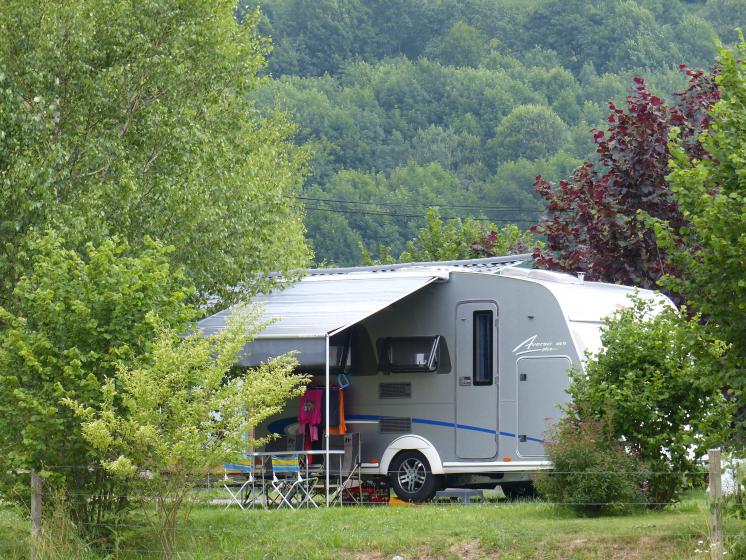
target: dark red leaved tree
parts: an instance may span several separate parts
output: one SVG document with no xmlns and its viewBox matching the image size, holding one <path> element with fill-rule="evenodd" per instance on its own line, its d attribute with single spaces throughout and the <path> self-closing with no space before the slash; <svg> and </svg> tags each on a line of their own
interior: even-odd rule
<svg viewBox="0 0 746 560">
<path fill-rule="evenodd" d="M 533 250 L 537 267 L 572 272 L 582 271 L 592 280 L 654 288 L 663 273 L 675 273 L 662 249 L 658 247 L 653 229 L 642 216 L 641 212 L 669 222 L 675 229 L 685 223 L 665 178 L 668 173 L 669 152 L 668 148 L 669 132 L 674 125 L 680 129 L 679 136 L 687 146 L 691 158 L 706 157 L 696 137 L 708 124 L 707 112 L 719 98 L 714 75 L 683 67 L 691 82 L 687 91 L 676 94 L 676 104 L 671 107 L 649 92 L 641 78 L 635 78 L 635 92 L 627 98 L 626 111 L 611 102 L 608 131 L 592 130 L 601 162 L 597 167 L 587 161 L 575 170 L 570 178 L 555 185 L 537 176 L 534 188 L 547 202 L 547 216 L 531 230 L 546 237 L 546 248 Z"/>
</svg>

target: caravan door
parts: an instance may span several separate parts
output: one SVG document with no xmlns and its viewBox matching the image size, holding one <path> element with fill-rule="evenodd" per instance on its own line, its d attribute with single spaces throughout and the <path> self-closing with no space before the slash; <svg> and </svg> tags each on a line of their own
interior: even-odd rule
<svg viewBox="0 0 746 560">
<path fill-rule="evenodd" d="M 517 454 L 521 457 L 542 457 L 546 455 L 544 444 L 545 433 L 555 424 L 562 414 L 559 405 L 568 402 L 566 390 L 569 384 L 568 371 L 573 364 L 569 356 L 520 356 L 517 361 L 518 384 L 517 382 L 516 432 Z"/>
<path fill-rule="evenodd" d="M 498 309 L 496 303 L 492 301 L 463 302 L 457 306 L 456 326 L 456 437 L 456 454 L 459 459 L 491 459 L 497 455 L 497 446 L 498 370 Z"/>
</svg>

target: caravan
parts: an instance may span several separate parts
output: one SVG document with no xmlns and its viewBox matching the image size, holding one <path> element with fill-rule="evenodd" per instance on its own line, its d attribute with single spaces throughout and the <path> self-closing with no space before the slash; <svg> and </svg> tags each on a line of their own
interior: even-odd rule
<svg viewBox="0 0 746 560">
<path fill-rule="evenodd" d="M 567 274 L 520 267 L 529 255 L 439 263 L 418 263 L 370 267 L 311 270 L 306 277 L 283 290 L 254 298 L 265 305 L 265 318 L 275 321 L 247 347 L 239 365 L 249 368 L 269 357 L 296 350 L 301 371 L 312 373 L 319 384 L 328 387 L 339 378 L 344 386 L 344 416 L 348 431 L 360 432 L 362 444 L 362 473 L 369 477 L 387 477 L 399 497 L 415 502 L 429 500 L 440 486 L 486 487 L 500 485 L 509 497 L 530 491 L 530 474 L 552 467 L 545 454 L 545 434 L 561 413 L 559 406 L 568 403 L 569 370 L 582 371 L 585 353 L 599 350 L 603 319 L 626 304 L 634 288 L 593 282 Z M 262 428 L 282 435 L 297 431 L 297 402 Z M 201 321 L 199 326 L 207 335 L 224 327 L 229 309 Z M 641 298 L 663 297 L 640 289 Z"/>
</svg>

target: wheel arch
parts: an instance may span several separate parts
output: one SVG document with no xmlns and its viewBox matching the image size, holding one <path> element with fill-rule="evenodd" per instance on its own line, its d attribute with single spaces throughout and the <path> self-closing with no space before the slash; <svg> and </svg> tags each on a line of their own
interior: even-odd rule
<svg viewBox="0 0 746 560">
<path fill-rule="evenodd" d="M 382 456 L 379 467 L 381 474 L 387 475 L 390 464 L 396 455 L 402 451 L 415 450 L 421 453 L 427 460 L 433 474 L 438 475 L 444 474 L 442 462 L 438 453 L 434 445 L 422 436 L 408 434 L 397 438 L 389 444 Z"/>
</svg>

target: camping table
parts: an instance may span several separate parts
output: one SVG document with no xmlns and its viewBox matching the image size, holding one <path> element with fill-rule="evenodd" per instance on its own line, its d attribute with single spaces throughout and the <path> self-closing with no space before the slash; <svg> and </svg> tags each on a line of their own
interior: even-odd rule
<svg viewBox="0 0 746 560">
<path fill-rule="evenodd" d="M 297 455 L 301 458 L 305 458 L 302 462 L 305 469 L 304 483 L 306 492 L 310 492 L 314 489 L 309 485 L 312 481 L 310 476 L 313 471 L 314 475 L 317 471 L 311 467 L 310 463 L 313 456 L 319 456 L 329 455 L 329 462 L 334 455 L 340 460 L 340 468 L 344 455 L 344 450 L 336 449 L 330 449 L 328 452 L 323 450 L 272 451 L 258 451 L 246 453 L 247 456 L 260 459 L 262 475 L 262 491 L 265 497 L 264 507 L 267 507 L 268 501 L 267 497 L 268 493 L 268 485 L 265 483 L 266 477 L 271 471 L 264 469 L 264 463 L 266 458 L 273 456 L 286 456 Z M 323 467 L 326 468 L 326 462 Z M 325 473 L 322 469 L 320 472 Z"/>
</svg>

